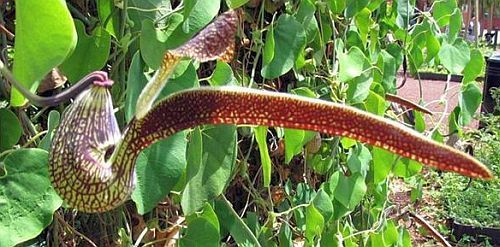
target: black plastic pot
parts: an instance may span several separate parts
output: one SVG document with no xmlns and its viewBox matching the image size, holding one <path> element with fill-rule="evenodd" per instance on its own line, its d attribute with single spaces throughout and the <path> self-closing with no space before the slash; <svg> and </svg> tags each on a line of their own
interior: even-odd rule
<svg viewBox="0 0 500 247">
<path fill-rule="evenodd" d="M 499 110 L 494 112 L 495 102 L 492 97 L 490 90 L 493 88 L 500 88 L 500 54 L 495 54 L 487 59 L 487 64 L 484 87 L 483 88 L 483 99 L 481 109 L 481 113 L 492 113 L 496 115 L 500 114 Z"/>
<path fill-rule="evenodd" d="M 500 228 L 483 227 L 479 227 L 468 225 L 458 223 L 454 221 L 451 223 L 452 233 L 458 240 L 462 238 L 463 235 L 467 235 L 472 236 L 476 238 L 481 238 L 487 237 L 491 239 L 491 243 L 497 245 L 495 244 L 500 244 Z"/>
</svg>

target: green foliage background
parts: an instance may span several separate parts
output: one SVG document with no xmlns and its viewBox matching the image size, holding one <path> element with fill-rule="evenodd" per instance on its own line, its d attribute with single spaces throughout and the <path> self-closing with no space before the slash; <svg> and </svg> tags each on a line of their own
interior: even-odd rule
<svg viewBox="0 0 500 247">
<path fill-rule="evenodd" d="M 137 189 L 128 203 L 112 212 L 96 215 L 89 215 L 66 209 L 51 186 L 47 176 L 47 152 L 53 132 L 67 103 L 55 108 L 38 108 L 27 103 L 21 95 L 2 84 L 0 89 L 0 167 L 3 171 L 0 181 L 0 246 L 36 243 L 50 246 L 65 243 L 107 245 L 151 244 L 162 239 L 150 233 L 176 229 L 179 246 L 218 246 L 222 243 L 246 246 L 291 246 L 295 243 L 329 246 L 411 246 L 410 232 L 387 214 L 393 205 L 389 196 L 391 180 L 398 178 L 421 182 L 421 167 L 419 163 L 346 138 L 322 136 L 308 131 L 261 127 L 205 126 L 182 132 L 152 146 L 143 152 L 137 162 Z M 408 0 L 297 0 L 291 1 L 249 0 L 173 1 L 163 0 L 82 0 L 25 0 L 21 1 L 3 1 L 2 10 L 4 21 L 14 31 L 15 39 L 3 38 L 2 47 L 7 53 L 4 63 L 12 65 L 15 77 L 34 92 L 51 68 L 58 67 L 72 84 L 93 70 L 107 70 L 115 83 L 112 90 L 118 121 L 123 128 L 134 114 L 137 97 L 154 70 L 158 68 L 164 51 L 184 43 L 220 13 L 230 8 L 242 8 L 236 42 L 236 57 L 231 63 L 215 62 L 200 64 L 187 60 L 180 63 L 160 98 L 177 91 L 200 86 L 236 85 L 282 91 L 352 105 L 366 111 L 400 121 L 385 98 L 385 93 L 397 93 L 397 72 L 404 66 L 414 76 L 423 65 L 442 65 L 450 73 L 464 75 L 459 100 L 449 124 L 441 121 L 427 127 L 420 113 L 415 113 L 417 130 L 442 142 L 441 130 L 448 124 L 450 132 L 462 133 L 462 127 L 470 123 L 480 103 L 481 93 L 475 80 L 484 67 L 483 54 L 461 37 L 462 14 L 455 0 L 437 0 L 429 12 L 414 11 L 415 2 Z M 184 227 L 179 230 L 173 222 L 180 219 Z"/>
</svg>

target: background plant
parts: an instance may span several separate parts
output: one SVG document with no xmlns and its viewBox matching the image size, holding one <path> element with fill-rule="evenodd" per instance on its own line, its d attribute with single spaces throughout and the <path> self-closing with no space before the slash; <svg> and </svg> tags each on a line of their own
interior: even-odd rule
<svg viewBox="0 0 500 247">
<path fill-rule="evenodd" d="M 101 214 L 85 214 L 62 208 L 61 203 L 47 179 L 47 150 L 60 115 L 67 104 L 54 108 L 38 108 L 28 104 L 22 107 L 26 101 L 3 81 L 0 88 L 2 104 L 0 111 L 0 160 L 4 173 L 0 194 L 0 245 L 9 246 L 31 239 L 32 243 L 51 245 L 69 244 L 124 245 L 158 243 L 180 238 L 178 244 L 189 246 L 199 242 L 209 245 L 229 244 L 287 246 L 295 242 L 311 245 L 410 245 L 410 233 L 388 214 L 394 208 L 388 196 L 391 180 L 399 177 L 420 182 L 421 164 L 345 138 L 329 137 L 306 131 L 260 127 L 208 126 L 182 132 L 149 148 L 142 153 L 137 163 L 138 186 L 128 204 L 112 212 Z M 200 64 L 182 60 L 160 98 L 180 90 L 205 85 L 238 85 L 286 92 L 348 104 L 402 122 L 385 99 L 385 93 L 397 93 L 397 72 L 402 66 L 414 75 L 426 61 L 441 65 L 450 73 L 464 75 L 459 103 L 448 123 L 450 131 L 462 134 L 461 128 L 470 122 L 480 102 L 480 90 L 474 81 L 484 66 L 482 53 L 459 36 L 462 23 L 460 10 L 455 1 L 435 1 L 430 12 L 415 11 L 413 1 L 344 0 L 260 1 L 231 0 L 223 1 L 133 1 L 76 1 L 49 0 L 43 1 L 2 1 L 2 20 L 7 30 L 14 30 L 15 38 L 2 33 L 2 61 L 11 65 L 17 79 L 33 90 L 57 79 L 41 80 L 55 66 L 68 78 L 67 86 L 94 70 L 108 70 L 115 83 L 112 89 L 118 122 L 122 127 L 133 117 L 138 96 L 153 71 L 158 69 L 164 50 L 180 46 L 225 9 L 241 7 L 242 11 L 235 58 L 231 63 L 215 62 Z M 427 127 L 421 114 L 416 112 L 416 130 L 442 142 L 441 126 L 446 125 L 443 118 Z M 47 94 L 58 92 L 52 85 Z"/>
</svg>

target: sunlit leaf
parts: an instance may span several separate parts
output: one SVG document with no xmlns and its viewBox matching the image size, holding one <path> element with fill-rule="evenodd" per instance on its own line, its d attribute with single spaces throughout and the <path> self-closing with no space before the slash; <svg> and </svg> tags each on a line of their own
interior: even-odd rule
<svg viewBox="0 0 500 247">
<path fill-rule="evenodd" d="M 13 71 L 15 78 L 31 91 L 35 91 L 38 86 L 40 80 L 52 69 L 62 63 L 75 47 L 77 40 L 77 36 L 73 21 L 64 1 L 60 0 L 49 0 L 43 1 L 33 0 L 15 1 L 16 25 L 15 34 L 16 36 L 14 48 L 15 49 Z M 20 106 L 25 104 L 25 98 L 14 88 L 11 95 L 11 104 L 14 106 Z"/>
<path fill-rule="evenodd" d="M 481 89 L 473 82 L 471 82 L 466 84 L 462 84 L 462 85 L 459 97 L 460 115 L 459 122 L 461 126 L 468 125 L 471 121 L 474 115 L 481 103 L 482 98 Z"/>
</svg>

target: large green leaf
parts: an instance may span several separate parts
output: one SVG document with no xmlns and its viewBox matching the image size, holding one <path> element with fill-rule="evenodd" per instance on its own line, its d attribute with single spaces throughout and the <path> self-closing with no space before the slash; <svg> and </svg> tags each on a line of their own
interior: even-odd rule
<svg viewBox="0 0 500 247">
<path fill-rule="evenodd" d="M 303 0 L 305 1 L 301 1 L 298 7 L 297 11 L 295 15 L 296 20 L 301 23 L 304 28 L 306 32 L 307 40 L 308 43 L 313 41 L 315 38 L 319 33 L 319 27 L 315 17 L 316 8 L 314 2 L 311 0 Z"/>
<path fill-rule="evenodd" d="M 327 222 L 328 222 L 333 215 L 333 206 L 332 201 L 327 193 L 322 189 L 320 189 L 317 193 L 312 202 L 315 207 L 322 215 L 326 223 Z"/>
<path fill-rule="evenodd" d="M 346 0 L 328 0 L 327 3 L 327 5 L 333 13 L 338 14 L 342 13 L 346 7 Z"/>
<path fill-rule="evenodd" d="M 449 29 L 448 34 L 448 38 L 449 42 L 453 42 L 459 34 L 462 28 L 463 23 L 462 20 L 462 13 L 459 8 L 455 8 L 454 12 L 453 13 L 450 18 L 450 21 L 448 29 Z"/>
<path fill-rule="evenodd" d="M 274 44 L 274 49 L 272 59 L 269 61 L 265 61 L 261 71 L 262 76 L 269 79 L 275 78 L 284 74 L 292 68 L 299 55 L 304 48 L 307 40 L 305 31 L 301 23 L 300 23 L 292 16 L 285 14 L 279 17 L 273 30 Z M 264 56 L 269 57 L 265 53 Z"/>
<path fill-rule="evenodd" d="M 0 152 L 6 149 L 10 148 L 18 142 L 22 134 L 22 128 L 20 122 L 15 114 L 9 110 L 1 107 L 0 112 Z"/>
<path fill-rule="evenodd" d="M 469 63 L 470 57 L 470 50 L 468 45 L 462 38 L 457 38 L 453 44 L 450 44 L 444 41 L 438 54 L 440 60 L 444 67 L 454 74 L 460 74 L 465 67 Z"/>
<path fill-rule="evenodd" d="M 395 93 L 396 91 L 396 73 L 397 69 L 396 60 L 392 55 L 385 50 L 382 50 L 379 55 L 378 63 L 379 69 L 383 70 L 382 76 L 383 77 L 379 80 L 387 93 Z M 376 72 L 378 71 L 377 69 Z"/>
<path fill-rule="evenodd" d="M 185 5 L 190 6 L 189 11 L 184 10 L 184 20 L 183 24 L 178 26 L 169 37 L 167 41 L 167 48 L 174 48 L 184 43 L 195 34 L 209 23 L 217 14 L 219 10 L 220 6 L 220 0 L 203 1 L 187 0 L 189 1 L 184 1 Z"/>
<path fill-rule="evenodd" d="M 362 74 L 361 75 L 361 76 L 356 77 L 350 81 L 349 82 L 349 86 L 347 92 L 347 99 L 350 104 L 354 104 L 361 103 L 367 98 L 370 92 L 370 88 L 373 81 L 373 77 L 370 72 L 366 72 Z"/>
<path fill-rule="evenodd" d="M 340 174 L 337 185 L 335 189 L 334 195 L 336 200 L 337 200 L 345 207 L 352 210 L 361 200 L 365 194 L 367 189 L 363 176 L 359 173 L 355 173 L 348 177 L 344 176 L 345 175 Z"/>
<path fill-rule="evenodd" d="M 473 82 L 462 84 L 459 98 L 460 114 L 459 122 L 461 126 L 468 125 L 471 121 L 474 115 L 481 103 L 482 97 L 481 91 L 479 87 Z"/>
<path fill-rule="evenodd" d="M 180 179 L 184 171 L 186 164 L 186 151 L 187 141 L 185 132 L 180 132 L 164 140 L 158 142 L 150 146 L 140 154 L 136 164 L 137 185 L 131 197 L 135 203 L 140 214 L 148 212 L 156 206 L 160 200 L 164 199 L 165 197 Z"/>
<path fill-rule="evenodd" d="M 40 149 L 19 149 L 7 156 L 4 161 L 4 168 L 7 174 L 0 178 L 0 246 L 12 246 L 35 237 L 46 227 L 51 223 L 53 212 L 61 206 L 62 201 L 52 187 L 48 177 L 48 153 Z"/>
<path fill-rule="evenodd" d="M 381 182 L 384 181 L 387 176 L 391 170 L 395 158 L 394 154 L 381 148 L 373 147 L 372 151 L 373 161 L 373 183 L 376 184 Z"/>
<path fill-rule="evenodd" d="M 188 223 L 187 232 L 185 236 L 179 240 L 179 246 L 184 247 L 201 246 L 199 247 L 209 246 L 213 246 L 215 247 L 220 246 L 219 240 L 220 234 L 217 228 L 206 218 L 202 217 L 199 217 Z"/>
<path fill-rule="evenodd" d="M 311 140 L 315 136 L 315 132 L 301 130 L 291 129 L 285 129 L 284 131 L 285 153 L 285 163 L 288 163 L 287 164 L 291 161 L 294 156 L 302 152 L 302 149 L 305 144 Z"/>
<path fill-rule="evenodd" d="M 16 79 L 23 85 L 33 91 L 37 88 L 40 80 L 52 69 L 60 64 L 69 55 L 76 45 L 77 36 L 73 21 L 64 0 L 49 0 L 43 1 L 33 0 L 15 1 L 16 15 L 16 24 L 15 35 L 16 33 L 13 73 Z M 20 106 L 26 103 L 24 97 L 14 88 L 11 95 L 11 104 L 14 106 Z"/>
<path fill-rule="evenodd" d="M 457 6 L 456 0 L 440 0 L 433 3 L 433 9 L 432 13 L 435 20 L 436 20 L 440 27 L 444 27 L 446 25 L 450 22 L 450 17 L 453 13 L 455 9 Z"/>
<path fill-rule="evenodd" d="M 345 82 L 361 75 L 369 66 L 368 60 L 362 51 L 358 47 L 354 46 L 348 52 L 339 55 L 339 81 Z"/>
<path fill-rule="evenodd" d="M 93 30 L 90 36 L 86 33 L 84 24 L 80 20 L 75 20 L 75 24 L 78 35 L 78 41 L 75 49 L 71 55 L 61 64 L 60 68 L 73 84 L 83 77 L 93 71 L 100 70 L 104 67 L 107 61 L 109 54 L 111 42 L 111 36 L 107 31 L 99 26 Z"/>
<path fill-rule="evenodd" d="M 186 173 L 186 179 L 187 183 L 184 190 L 181 203 L 184 214 L 189 215 L 200 209 L 206 202 L 221 194 L 232 174 L 237 153 L 236 150 L 236 126 L 218 126 L 216 127 L 208 127 L 202 132 L 195 130 L 192 135 L 188 148 L 188 165 Z"/>
<path fill-rule="evenodd" d="M 119 33 L 119 17 L 118 12 L 114 12 L 112 11 L 117 9 L 114 6 L 114 1 L 112 0 L 97 0 L 97 9 L 99 20 L 103 21 L 102 25 L 106 25 L 104 27 L 109 34 L 116 38 L 117 37 L 117 33 Z"/>
</svg>

